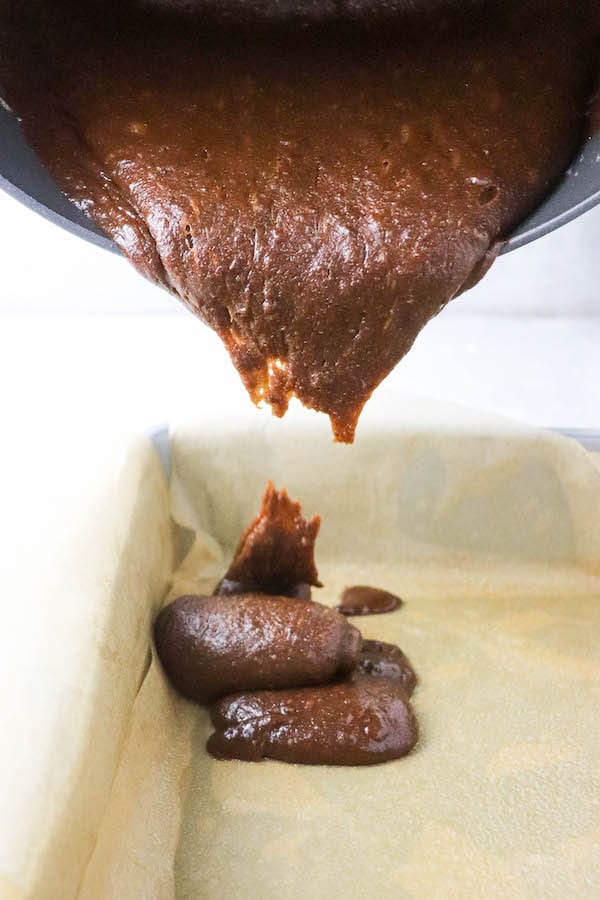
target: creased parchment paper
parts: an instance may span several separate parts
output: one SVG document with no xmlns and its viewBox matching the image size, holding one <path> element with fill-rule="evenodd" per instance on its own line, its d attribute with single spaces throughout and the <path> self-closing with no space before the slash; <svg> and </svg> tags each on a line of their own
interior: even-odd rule
<svg viewBox="0 0 600 900">
<path fill-rule="evenodd" d="M 380 425 L 363 430 L 355 447 L 332 446 L 325 427 L 282 427 L 278 422 L 252 429 L 220 422 L 184 424 L 174 430 L 171 498 L 177 567 L 166 601 L 184 592 L 212 590 L 240 533 L 255 512 L 268 477 L 300 499 L 306 512 L 324 517 L 316 556 L 324 586 L 317 598 L 333 604 L 344 585 L 360 582 L 378 585 L 404 596 L 405 606 L 397 613 L 354 620 L 366 636 L 398 642 L 412 660 L 421 678 L 414 700 L 423 735 L 415 752 L 401 761 L 371 768 L 344 769 L 213 761 L 203 749 L 210 728 L 206 712 L 175 696 L 154 658 L 135 700 L 109 794 L 77 894 L 86 900 L 154 898 L 317 898 L 496 898 L 597 897 L 599 892 L 599 782 L 600 468 L 580 447 L 565 440 L 459 410 L 421 403 L 403 408 L 403 429 Z M 67 891 L 50 884 L 35 897 L 72 897 L 71 882 Z M 87 747 L 94 764 L 101 765 L 103 747 Z M 13 882 L 34 897 L 18 867 Z M 139 603 L 151 608 L 147 589 Z"/>
<path fill-rule="evenodd" d="M 128 730 L 134 701 L 148 666 L 150 622 L 163 597 L 172 566 L 167 486 L 155 453 L 145 438 L 82 433 L 81 429 L 45 431 L 32 423 L 4 437 L 0 458 L 0 582 L 2 586 L 0 646 L 0 898 L 74 898 L 94 848 Z"/>
</svg>

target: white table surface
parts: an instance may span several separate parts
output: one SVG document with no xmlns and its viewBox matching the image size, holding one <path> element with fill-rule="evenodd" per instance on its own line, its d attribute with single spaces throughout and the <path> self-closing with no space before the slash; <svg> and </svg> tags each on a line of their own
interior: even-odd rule
<svg viewBox="0 0 600 900">
<path fill-rule="evenodd" d="M 125 426 L 140 429 L 194 413 L 238 416 L 255 414 L 227 355 L 216 336 L 192 316 L 106 317 L 38 316 L 4 316 L 0 321 L 0 378 L 2 386 L 4 428 L 16 428 L 25 419 L 37 418 L 52 434 L 58 421 L 72 418 L 95 427 Z M 369 404 L 379 414 L 391 419 L 402 416 L 402 391 L 407 391 L 469 405 L 535 425 L 600 430 L 600 319 L 487 319 L 464 317 L 453 320 L 440 318 L 429 325 L 409 355 L 379 389 Z"/>
</svg>

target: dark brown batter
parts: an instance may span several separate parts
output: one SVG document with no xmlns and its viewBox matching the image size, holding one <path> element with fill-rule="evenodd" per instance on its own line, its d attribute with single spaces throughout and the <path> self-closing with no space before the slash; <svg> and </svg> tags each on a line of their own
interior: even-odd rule
<svg viewBox="0 0 600 900">
<path fill-rule="evenodd" d="M 235 758 L 252 761 L 269 758 L 283 761 L 309 764 L 354 765 L 374 764 L 403 756 L 413 748 L 418 738 L 418 725 L 408 702 L 417 682 L 417 676 L 408 659 L 397 646 L 377 641 L 363 641 L 359 663 L 340 683 L 319 688 L 245 693 L 225 698 L 211 707 L 211 717 L 216 730 L 207 744 L 210 754 L 220 758 Z"/>
<path fill-rule="evenodd" d="M 229 568 L 215 589 L 215 594 L 239 594 L 257 591 L 264 593 L 310 600 L 310 586 L 320 587 L 320 583 L 314 559 L 314 547 L 320 526 L 320 517 L 316 516 L 308 522 L 302 515 L 300 504 L 290 499 L 285 489 L 278 492 L 270 481 L 264 493 L 259 514 L 250 524 L 243 534 Z"/>
<path fill-rule="evenodd" d="M 364 765 L 380 763 L 403 756 L 413 748 L 418 738 L 417 724 L 401 683 L 387 679 L 363 677 L 353 682 L 344 682 L 324 687 L 246 693 L 224 698 L 210 709 L 215 731 L 207 743 L 208 752 L 219 758 L 233 758 L 254 761 L 266 758 L 295 763 L 335 765 Z"/>
<path fill-rule="evenodd" d="M 161 611 L 155 626 L 155 641 L 160 660 L 173 685 L 185 697 L 202 703 L 234 691 L 270 688 L 285 688 L 314 684 L 324 684 L 349 671 L 358 663 L 362 642 L 360 632 L 334 610 L 310 601 L 300 603 L 288 597 L 277 597 L 261 594 L 246 594 L 241 596 L 222 597 L 182 596 Z"/>
<path fill-rule="evenodd" d="M 402 605 L 402 600 L 397 596 L 381 589 L 359 585 L 345 588 L 342 594 L 340 604 L 336 607 L 338 611 L 347 616 L 354 616 L 387 613 L 393 611 Z"/>
<path fill-rule="evenodd" d="M 399 682 L 408 697 L 412 695 L 417 683 L 417 675 L 410 662 L 400 648 L 395 645 L 374 640 L 363 640 L 360 658 L 357 667 L 348 675 L 348 680 L 353 681 L 365 676 L 378 677 Z"/>
<path fill-rule="evenodd" d="M 221 335 L 254 402 L 265 400 L 282 416 L 291 396 L 330 415 L 336 439 L 351 442 L 360 412 L 370 393 L 404 355 L 427 320 L 486 271 L 503 239 L 544 196 L 567 165 L 581 136 L 596 63 L 597 4 L 564 0 L 483 0 L 464 3 L 443 0 L 319 3 L 303 0 L 297 10 L 286 0 L 226 1 L 222 27 L 211 24 L 205 10 L 220 3 L 147 2 L 11 4 L 3 0 L 0 11 L 10 9 L 15 20 L 6 25 L 0 75 L 8 101 L 20 115 L 29 138 L 66 190 L 116 241 L 142 272 L 175 294 Z"/>
<path fill-rule="evenodd" d="M 302 596 L 318 579 L 314 558 L 314 543 L 320 522 L 317 516 L 310 522 L 303 518 L 300 504 L 268 482 L 259 514 L 244 532 L 228 572 L 212 596 L 183 595 L 162 610 L 154 626 L 156 649 L 163 667 L 174 687 L 185 697 L 204 704 L 222 698 L 211 710 L 216 730 L 206 745 L 214 756 L 258 761 L 264 758 L 309 764 L 358 765 L 377 763 L 402 756 L 415 745 L 419 731 L 408 701 L 418 679 L 407 657 L 395 645 L 364 639 L 341 613 Z M 267 587 L 279 584 L 290 587 L 287 597 L 263 592 L 262 576 Z M 240 593 L 231 593 L 233 585 L 240 586 Z"/>
</svg>

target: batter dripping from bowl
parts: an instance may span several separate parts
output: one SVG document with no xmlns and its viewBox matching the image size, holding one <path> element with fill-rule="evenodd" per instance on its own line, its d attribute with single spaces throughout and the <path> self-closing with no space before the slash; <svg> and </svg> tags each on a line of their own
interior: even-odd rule
<svg viewBox="0 0 600 900">
<path fill-rule="evenodd" d="M 5 0 L 2 9 L 5 48 L 0 73 L 5 93 L 33 145 L 68 194 L 116 241 L 143 274 L 167 288 L 220 334 L 253 401 L 269 403 L 276 415 L 283 415 L 292 396 L 330 416 L 336 441 L 352 442 L 360 413 L 370 394 L 410 348 L 421 328 L 451 299 L 476 283 L 493 261 L 504 238 L 541 201 L 566 168 L 582 136 L 594 81 L 598 28 L 596 5 L 552 0 L 406 3 L 395 2 L 324 5 L 228 1 L 225 5 L 157 0 L 152 2 L 28 4 L 24 12 Z"/>
</svg>

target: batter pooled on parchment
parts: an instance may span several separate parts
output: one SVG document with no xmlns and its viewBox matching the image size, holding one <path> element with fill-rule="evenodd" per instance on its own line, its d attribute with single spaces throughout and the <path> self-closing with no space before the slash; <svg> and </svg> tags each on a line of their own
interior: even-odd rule
<svg viewBox="0 0 600 900">
<path fill-rule="evenodd" d="M 268 483 L 259 514 L 244 533 L 228 571 L 211 596 L 183 595 L 161 610 L 154 627 L 156 647 L 162 666 L 176 690 L 190 700 L 209 705 L 215 730 L 206 746 L 214 757 L 258 761 L 265 758 L 305 764 L 366 765 L 402 757 L 414 747 L 419 733 L 409 700 L 418 679 L 408 659 L 396 645 L 364 639 L 340 612 L 309 599 L 297 586 L 320 586 L 313 554 L 320 519 L 304 520 L 299 504 Z M 273 590 L 274 585 L 291 588 L 286 596 Z M 383 593 L 365 587 L 360 589 L 376 595 Z"/>
</svg>

